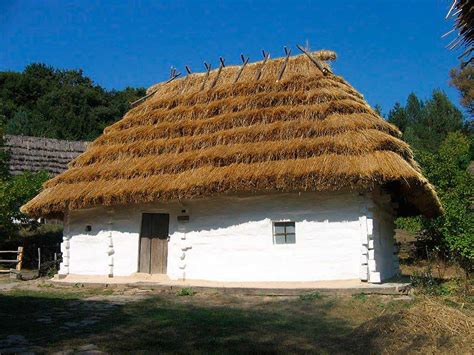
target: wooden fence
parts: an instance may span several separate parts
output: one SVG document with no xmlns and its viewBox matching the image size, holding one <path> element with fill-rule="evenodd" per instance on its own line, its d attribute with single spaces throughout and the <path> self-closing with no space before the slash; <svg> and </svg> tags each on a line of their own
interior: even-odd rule
<svg viewBox="0 0 474 355">
<path fill-rule="evenodd" d="M 19 246 L 17 250 L 13 250 L 0 251 L 0 255 L 9 254 L 16 254 L 16 259 L 0 259 L 0 264 L 8 264 L 13 265 L 11 264 L 16 264 L 16 269 L 17 271 L 21 271 L 23 258 L 23 247 Z M 6 269 L 4 270 L 0 270 L 0 272 L 6 273 L 6 272 L 10 273 L 10 269 Z"/>
</svg>

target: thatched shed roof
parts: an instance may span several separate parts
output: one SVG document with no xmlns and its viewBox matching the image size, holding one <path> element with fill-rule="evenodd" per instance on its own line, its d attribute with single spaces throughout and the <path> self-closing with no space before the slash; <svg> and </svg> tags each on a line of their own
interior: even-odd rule
<svg viewBox="0 0 474 355">
<path fill-rule="evenodd" d="M 341 77 L 329 73 L 325 75 L 304 55 L 290 57 L 281 80 L 276 80 L 282 71 L 284 58 L 248 64 L 235 84 L 239 66 L 232 66 L 206 73 L 198 73 L 167 83 L 161 83 L 149 89 L 149 93 L 156 92 L 145 101 L 128 112 L 123 119 L 107 128 L 101 136 L 88 146 L 87 151 L 71 162 L 68 170 L 47 182 L 42 192 L 23 207 L 23 211 L 32 215 L 56 215 L 68 210 L 86 208 L 99 205 L 114 205 L 206 197 L 226 193 L 281 191 L 326 191 L 346 189 L 367 191 L 379 186 L 390 192 L 399 205 L 399 214 L 423 213 L 428 216 L 436 215 L 441 209 L 439 201 L 432 187 L 421 174 L 408 145 L 401 140 L 399 130 L 385 121 L 367 104 L 362 95 Z M 312 54 L 322 59 L 328 58 L 328 51 Z M 261 71 L 261 78 L 256 80 L 257 73 Z"/>
<path fill-rule="evenodd" d="M 11 174 L 16 175 L 26 171 L 34 172 L 41 171 L 46 171 L 54 176 L 66 170 L 69 162 L 85 151 L 88 143 L 83 141 L 70 141 L 46 138 L 14 135 L 4 135 L 5 148 L 9 154 L 9 170 Z"/>
<path fill-rule="evenodd" d="M 459 58 L 463 60 L 466 63 L 472 63 L 474 58 L 472 54 L 474 47 L 473 48 L 474 41 L 474 6 L 471 0 L 453 0 L 447 15 L 445 18 L 454 17 L 454 30 L 447 33 L 456 32 L 459 34 L 447 45 L 451 49 L 453 49 L 464 45 L 465 50 Z"/>
</svg>

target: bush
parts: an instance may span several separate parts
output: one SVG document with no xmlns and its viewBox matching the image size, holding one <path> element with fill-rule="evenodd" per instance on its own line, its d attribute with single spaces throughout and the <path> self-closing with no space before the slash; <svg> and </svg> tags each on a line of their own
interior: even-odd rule
<svg viewBox="0 0 474 355">
<path fill-rule="evenodd" d="M 415 272 L 411 278 L 411 283 L 414 288 L 420 293 L 433 296 L 466 296 L 466 292 L 465 283 L 460 279 L 454 279 L 447 281 L 434 277 L 431 267 L 430 265 L 425 271 L 421 272 Z"/>
<path fill-rule="evenodd" d="M 428 267 L 426 271 L 419 272 L 415 271 L 411 278 L 410 277 L 412 286 L 420 291 L 425 294 L 437 294 L 440 283 L 433 275 L 431 267 Z"/>
<path fill-rule="evenodd" d="M 177 292 L 177 296 L 193 296 L 196 292 L 191 288 L 182 288 Z"/>
</svg>

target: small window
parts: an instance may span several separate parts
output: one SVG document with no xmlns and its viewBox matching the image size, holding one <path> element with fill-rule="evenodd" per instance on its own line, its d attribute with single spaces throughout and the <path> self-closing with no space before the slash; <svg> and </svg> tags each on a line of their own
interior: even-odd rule
<svg viewBox="0 0 474 355">
<path fill-rule="evenodd" d="M 295 244 L 296 241 L 295 236 L 295 222 L 273 222 L 273 230 L 274 244 Z"/>
</svg>

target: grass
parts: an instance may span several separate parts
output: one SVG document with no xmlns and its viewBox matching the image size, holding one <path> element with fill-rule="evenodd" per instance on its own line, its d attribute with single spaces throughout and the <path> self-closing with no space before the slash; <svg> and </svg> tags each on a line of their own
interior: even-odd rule
<svg viewBox="0 0 474 355">
<path fill-rule="evenodd" d="M 300 300 L 305 301 L 310 301 L 319 300 L 323 298 L 323 296 L 318 292 L 312 292 L 314 293 L 309 293 L 300 295 L 299 298 Z"/>
<path fill-rule="evenodd" d="M 352 297 L 353 299 L 361 302 L 365 302 L 367 299 L 367 295 L 363 293 L 359 293 L 357 294 L 353 294 Z"/>
<path fill-rule="evenodd" d="M 400 300 L 391 296 L 358 295 L 346 296 L 322 295 L 316 292 L 290 297 L 260 296 L 247 296 L 216 291 L 201 290 L 197 294 L 192 288 L 183 288 L 179 292 L 158 290 L 112 289 L 54 286 L 46 285 L 42 287 L 28 288 L 18 287 L 7 292 L 0 292 L 0 317 L 8 326 L 0 327 L 0 353 L 6 345 L 1 340 L 13 335 L 25 337 L 27 343 L 7 346 L 40 353 L 69 350 L 76 351 L 82 346 L 92 344 L 102 351 L 117 353 L 143 352 L 202 353 L 264 353 L 304 352 L 348 354 L 370 352 L 370 344 L 363 343 L 369 336 L 362 331 L 355 332 L 360 326 L 388 315 L 396 314 L 417 305 L 415 300 Z"/>
<path fill-rule="evenodd" d="M 321 353 L 348 353 L 351 331 L 365 319 L 381 300 L 372 299 L 355 309 L 347 297 L 321 296 L 318 292 L 296 297 L 242 296 L 225 294 L 220 292 L 195 292 L 191 289 L 181 289 L 177 294 L 173 292 L 145 291 L 145 297 L 140 292 L 135 295 L 120 290 L 50 286 L 33 289 L 16 289 L 0 294 L 0 316 L 9 326 L 0 328 L 0 340 L 10 335 L 23 335 L 27 340 L 31 351 L 48 352 L 70 349 L 74 350 L 85 344 L 95 344 L 100 350 L 110 352 L 156 351 L 189 353 L 240 352 L 304 352 L 317 350 Z"/>
<path fill-rule="evenodd" d="M 177 296 L 193 296 L 196 292 L 191 288 L 182 288 L 177 292 Z"/>
</svg>

